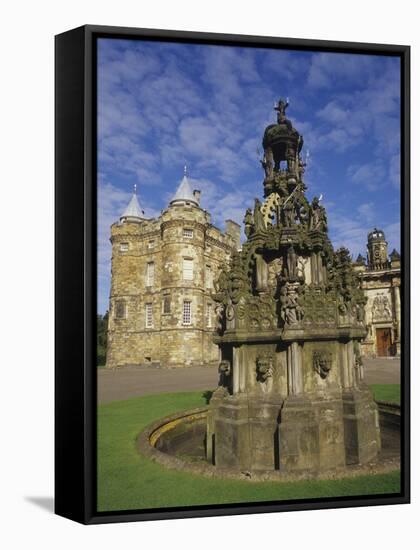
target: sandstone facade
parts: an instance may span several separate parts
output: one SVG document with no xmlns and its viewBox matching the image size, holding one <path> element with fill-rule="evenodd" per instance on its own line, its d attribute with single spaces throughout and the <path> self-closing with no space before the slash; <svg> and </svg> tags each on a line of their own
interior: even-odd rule
<svg viewBox="0 0 420 550">
<path fill-rule="evenodd" d="M 225 234 L 212 224 L 210 215 L 199 206 L 199 194 L 190 190 L 188 181 L 185 176 L 179 189 L 167 209 L 156 219 L 146 220 L 139 211 L 129 212 L 111 227 L 112 257 L 112 275 L 110 297 L 107 366 L 112 368 L 129 365 L 153 364 L 157 366 L 172 367 L 217 364 L 219 357 L 218 347 L 212 341 L 215 322 L 214 304 L 212 299 L 213 283 L 228 263 L 233 250 L 239 249 L 240 241 L 240 228 L 235 222 L 227 221 Z"/>
<path fill-rule="evenodd" d="M 400 256 L 395 250 L 388 256 L 388 244 L 385 239 L 384 231 L 375 228 L 368 236 L 367 250 L 368 250 L 367 260 L 360 255 L 357 260 L 355 266 L 361 277 L 362 285 L 367 301 L 365 308 L 366 322 L 368 333 L 362 344 L 362 351 L 363 355 L 374 357 L 379 356 L 400 356 L 401 314 L 400 289 L 401 283 L 401 275 Z"/>
</svg>

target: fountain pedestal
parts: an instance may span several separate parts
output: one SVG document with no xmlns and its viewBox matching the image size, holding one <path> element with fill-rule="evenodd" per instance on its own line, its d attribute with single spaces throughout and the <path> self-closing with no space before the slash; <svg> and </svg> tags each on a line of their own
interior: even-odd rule
<svg viewBox="0 0 420 550">
<path fill-rule="evenodd" d="M 310 203 L 305 194 L 306 186 L 303 180 L 304 164 L 299 154 L 304 140 L 285 117 L 286 103 L 280 100 L 278 124 L 267 127 L 264 136 L 264 204 L 256 199 L 253 213 L 249 208 L 244 219 L 247 239 L 240 252 L 232 256 L 230 270 L 221 272 L 213 298 L 217 302 L 218 326 L 215 342 L 219 345 L 221 355 L 219 387 L 211 399 L 207 423 L 207 460 L 217 467 L 244 470 L 283 470 L 289 472 L 322 471 L 354 464 L 363 464 L 375 459 L 380 449 L 380 433 L 377 408 L 371 393 L 363 381 L 363 366 L 360 353 L 360 342 L 366 335 L 364 307 L 366 301 L 347 249 L 341 248 L 335 251 L 328 237 L 326 212 L 316 196 Z M 285 161 L 288 169 L 280 168 Z"/>
</svg>

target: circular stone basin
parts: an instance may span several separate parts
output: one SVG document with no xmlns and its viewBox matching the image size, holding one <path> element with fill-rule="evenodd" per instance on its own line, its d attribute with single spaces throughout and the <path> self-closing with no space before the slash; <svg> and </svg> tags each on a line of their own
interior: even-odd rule
<svg viewBox="0 0 420 550">
<path fill-rule="evenodd" d="M 212 477 L 227 477 L 253 479 L 258 481 L 267 480 L 285 480 L 316 478 L 323 478 L 328 479 L 366 474 L 384 473 L 398 469 L 400 465 L 400 407 L 394 404 L 378 401 L 382 448 L 377 460 L 363 465 L 353 465 L 331 471 L 312 473 L 305 472 L 299 473 L 287 473 L 280 471 L 264 471 L 242 472 L 232 469 L 218 468 L 206 461 L 206 440 L 207 408 L 203 408 L 186 411 L 164 418 L 154 423 L 141 433 L 138 438 L 138 448 L 141 453 L 169 468 L 188 471 Z"/>
</svg>

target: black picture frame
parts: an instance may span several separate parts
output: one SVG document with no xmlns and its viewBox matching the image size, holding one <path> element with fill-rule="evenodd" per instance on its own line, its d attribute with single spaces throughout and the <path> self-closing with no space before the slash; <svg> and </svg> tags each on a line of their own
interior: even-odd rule
<svg viewBox="0 0 420 550">
<path fill-rule="evenodd" d="M 410 503 L 410 308 L 410 231 L 409 227 L 410 197 L 410 46 L 234 35 L 87 25 L 58 35 L 55 39 L 55 115 L 56 119 L 55 180 L 55 469 L 55 513 L 65 517 L 86 524 L 211 516 Z M 100 512 L 96 511 L 96 329 L 96 100 L 96 39 L 105 37 L 225 45 L 250 46 L 285 49 L 400 56 L 401 62 L 401 186 L 402 263 L 401 300 L 403 307 L 401 338 L 401 490 L 399 494 L 289 501 L 252 504 L 170 508 L 140 511 Z"/>
</svg>

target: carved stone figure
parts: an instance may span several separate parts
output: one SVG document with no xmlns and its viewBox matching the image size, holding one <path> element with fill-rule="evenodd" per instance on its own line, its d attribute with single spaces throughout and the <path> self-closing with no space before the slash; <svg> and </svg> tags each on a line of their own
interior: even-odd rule
<svg viewBox="0 0 420 550">
<path fill-rule="evenodd" d="M 332 356 L 331 352 L 326 351 L 322 350 L 315 350 L 313 353 L 313 368 L 319 375 L 323 379 L 327 378 L 327 377 L 330 372 L 332 367 Z"/>
<path fill-rule="evenodd" d="M 243 222 L 245 226 L 244 231 L 247 238 L 251 236 L 254 231 L 254 218 L 252 212 L 252 211 L 249 207 L 246 211 L 245 216 Z"/>
<path fill-rule="evenodd" d="M 292 244 L 288 249 L 287 254 L 287 275 L 289 280 L 295 280 L 297 277 L 298 258 L 294 248 Z"/>
<path fill-rule="evenodd" d="M 260 162 L 264 170 L 266 179 L 271 179 L 273 176 L 273 170 L 274 164 L 272 150 L 268 148 L 265 152 L 263 159 L 264 160 L 260 160 Z"/>
<path fill-rule="evenodd" d="M 285 227 L 291 227 L 294 225 L 295 219 L 295 208 L 293 202 L 290 200 L 286 200 L 283 206 L 281 211 L 282 213 L 282 222 Z"/>
<path fill-rule="evenodd" d="M 322 232 L 327 232 L 327 221 L 326 212 L 324 207 L 320 205 L 320 199 L 315 196 L 311 204 L 310 215 L 310 230 L 318 230 Z"/>
<path fill-rule="evenodd" d="M 289 130 L 291 131 L 292 129 L 292 125 L 290 121 L 286 118 L 286 110 L 289 104 L 286 99 L 286 101 L 280 98 L 277 105 L 274 110 L 278 112 L 277 116 L 277 120 L 278 124 L 286 124 Z"/>
<path fill-rule="evenodd" d="M 297 292 L 297 284 L 290 284 L 286 283 L 280 290 L 280 297 L 281 317 L 285 325 L 295 325 L 302 319 L 303 315 L 303 307 L 302 303 L 299 303 L 300 298 Z"/>
<path fill-rule="evenodd" d="M 392 317 L 391 307 L 389 300 L 387 296 L 383 294 L 379 294 L 373 299 L 372 310 L 372 315 L 375 320 L 384 319 L 388 319 Z"/>
<path fill-rule="evenodd" d="M 300 322 L 303 319 L 305 311 L 305 306 L 304 295 L 305 289 L 303 285 L 299 285 L 297 289 L 297 293 L 296 304 L 297 304 L 296 309 L 297 320 Z"/>
<path fill-rule="evenodd" d="M 220 303 L 218 304 L 217 304 L 215 308 L 216 318 L 216 329 L 219 333 L 223 332 L 224 328 L 224 306 Z"/>
<path fill-rule="evenodd" d="M 255 231 L 257 232 L 261 231 L 265 231 L 266 228 L 263 215 L 261 211 L 261 206 L 262 206 L 260 201 L 257 197 L 255 200 L 254 215 L 254 221 Z"/>
<path fill-rule="evenodd" d="M 297 277 L 303 281 L 304 283 L 305 281 L 305 267 L 309 260 L 306 258 L 300 258 L 298 259 L 297 270 Z"/>
</svg>

